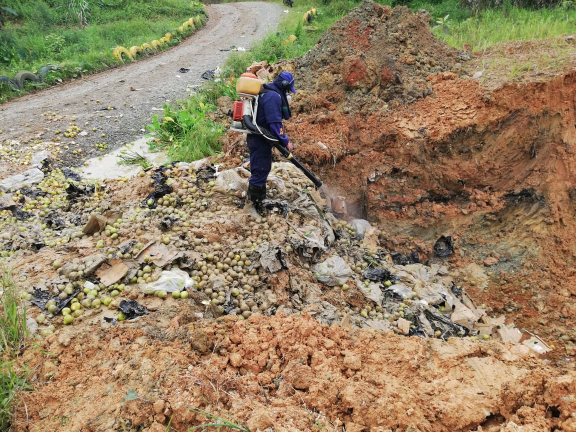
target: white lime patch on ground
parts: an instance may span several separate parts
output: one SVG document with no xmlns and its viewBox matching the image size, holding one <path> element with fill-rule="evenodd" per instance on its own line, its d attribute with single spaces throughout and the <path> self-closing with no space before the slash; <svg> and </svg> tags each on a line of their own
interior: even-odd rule
<svg viewBox="0 0 576 432">
<path fill-rule="evenodd" d="M 98 179 L 131 178 L 138 174 L 143 168 L 139 165 L 128 165 L 120 164 L 122 152 L 132 152 L 137 153 L 145 157 L 153 166 L 159 166 L 169 162 L 167 157 L 166 152 L 154 152 L 150 151 L 148 142 L 150 138 L 144 137 L 135 141 L 133 145 L 126 145 L 100 158 L 98 157 L 87 160 L 88 165 L 78 169 L 83 179 Z"/>
</svg>

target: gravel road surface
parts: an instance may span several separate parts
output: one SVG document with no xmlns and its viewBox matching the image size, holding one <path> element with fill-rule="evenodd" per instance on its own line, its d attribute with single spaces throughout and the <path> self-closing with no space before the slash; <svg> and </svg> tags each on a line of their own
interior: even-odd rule
<svg viewBox="0 0 576 432">
<path fill-rule="evenodd" d="M 280 5 L 261 2 L 218 4 L 207 6 L 208 21 L 204 27 L 179 45 L 157 55 L 111 70 L 89 76 L 26 96 L 0 106 L 0 141 L 17 140 L 15 160 L 0 162 L 0 178 L 25 169 L 14 163 L 40 148 L 33 143 L 50 141 L 59 136 L 61 141 L 53 144 L 61 147 L 61 161 L 69 166 L 78 166 L 87 158 L 102 154 L 94 145 L 105 141 L 109 151 L 144 135 L 143 129 L 150 121 L 152 114 L 162 112 L 162 107 L 165 102 L 186 97 L 188 87 L 202 84 L 205 80 L 201 78 L 202 73 L 223 65 L 232 46 L 247 48 L 276 28 L 282 16 L 283 9 Z M 78 127 L 88 134 L 72 138 L 65 138 L 54 133 L 58 130 L 65 132 L 73 118 Z M 187 73 L 178 72 L 181 68 L 190 69 Z"/>
</svg>

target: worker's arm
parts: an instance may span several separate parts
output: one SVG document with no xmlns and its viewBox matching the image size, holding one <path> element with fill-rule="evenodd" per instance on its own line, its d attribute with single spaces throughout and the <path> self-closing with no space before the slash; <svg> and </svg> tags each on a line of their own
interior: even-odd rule
<svg viewBox="0 0 576 432">
<path fill-rule="evenodd" d="M 290 139 L 289 138 L 284 132 L 283 126 L 281 122 L 277 123 L 270 123 L 270 129 L 274 135 L 278 138 L 281 144 L 286 148 L 289 143 Z"/>
<path fill-rule="evenodd" d="M 264 112 L 266 120 L 270 127 L 272 134 L 278 138 L 282 146 L 286 147 L 289 151 L 293 151 L 293 146 L 290 142 L 290 138 L 285 134 L 282 122 L 282 113 L 281 109 L 282 105 L 280 95 L 274 92 L 271 92 L 264 95 L 269 97 L 265 101 L 265 110 Z"/>
</svg>

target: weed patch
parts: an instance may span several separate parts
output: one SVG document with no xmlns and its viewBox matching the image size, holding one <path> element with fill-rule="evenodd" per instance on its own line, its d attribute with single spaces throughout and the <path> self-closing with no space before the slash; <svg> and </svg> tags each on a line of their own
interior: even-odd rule
<svg viewBox="0 0 576 432">
<path fill-rule="evenodd" d="M 26 336 L 26 312 L 20 301 L 17 288 L 10 273 L 6 270 L 0 270 L 0 354 L 5 358 L 12 356 L 21 350 Z M 27 379 L 15 371 L 11 361 L 0 362 L 0 431 L 8 431 L 11 425 L 13 408 L 18 399 L 20 392 L 26 387 Z"/>
</svg>

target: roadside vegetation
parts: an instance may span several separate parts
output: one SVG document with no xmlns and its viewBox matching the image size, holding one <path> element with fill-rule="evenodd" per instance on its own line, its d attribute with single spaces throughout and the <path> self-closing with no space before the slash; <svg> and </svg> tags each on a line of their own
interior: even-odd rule
<svg viewBox="0 0 576 432">
<path fill-rule="evenodd" d="M 13 359 L 23 347 L 27 332 L 26 327 L 26 311 L 20 300 L 19 291 L 10 273 L 0 267 L 0 431 L 6 431 L 10 430 L 14 406 L 17 402 L 21 391 L 27 387 L 27 381 L 24 373 L 20 372 L 21 366 L 16 370 L 14 366 Z"/>
<path fill-rule="evenodd" d="M 159 45 L 150 47 L 149 53 L 166 49 L 178 43 L 185 37 L 193 33 L 196 26 L 181 26 L 192 17 L 200 17 L 201 25 L 205 19 L 204 7 L 200 2 L 187 0 L 148 0 L 144 1 L 126 0 L 0 0 L 0 75 L 13 79 L 18 72 L 25 70 L 36 73 L 46 66 L 53 66 L 54 70 L 46 74 L 44 82 L 38 83 L 26 81 L 25 91 L 52 85 L 57 82 L 90 74 L 119 65 L 125 60 L 114 57 L 113 50 L 118 46 L 133 47 L 159 40 Z M 23 93 L 0 81 L 0 103 Z M 172 35 L 169 40 L 161 41 L 168 32 Z"/>
</svg>

